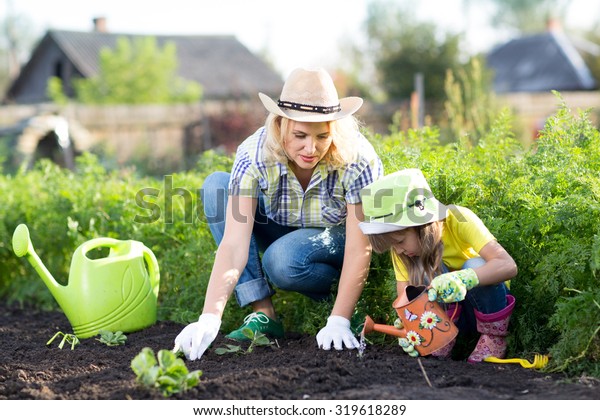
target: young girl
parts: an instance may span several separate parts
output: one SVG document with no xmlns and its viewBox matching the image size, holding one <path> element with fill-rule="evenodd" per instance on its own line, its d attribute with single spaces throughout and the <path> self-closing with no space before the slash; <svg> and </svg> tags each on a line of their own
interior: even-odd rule
<svg viewBox="0 0 600 420">
<path fill-rule="evenodd" d="M 420 169 L 407 169 L 383 177 L 361 190 L 365 221 L 358 225 L 368 237 L 375 252 L 382 253 L 390 250 L 397 283 L 397 294 L 402 294 L 407 285 L 429 285 L 429 299 L 446 302 L 448 315 L 454 320 L 461 333 L 477 332 L 481 334 L 477 345 L 468 358 L 468 362 L 477 363 L 489 356 L 501 358 L 505 357 L 509 320 L 516 301 L 503 282 L 517 275 L 517 268 L 513 259 L 489 231 L 479 217 L 466 207 L 442 205 L 433 195 Z M 438 357 L 449 357 L 454 342 L 432 354 Z M 419 355 L 407 342 L 402 342 L 404 350 L 413 356 Z"/>
</svg>

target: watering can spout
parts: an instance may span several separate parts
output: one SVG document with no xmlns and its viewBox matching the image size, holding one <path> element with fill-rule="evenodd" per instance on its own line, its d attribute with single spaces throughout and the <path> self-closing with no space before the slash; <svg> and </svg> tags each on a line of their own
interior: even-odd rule
<svg viewBox="0 0 600 420">
<path fill-rule="evenodd" d="M 362 334 L 368 334 L 374 331 L 394 336 L 404 338 L 406 335 L 405 331 L 399 329 L 392 325 L 379 324 L 375 323 L 371 317 L 367 315 L 365 321 L 363 329 Z"/>
<path fill-rule="evenodd" d="M 12 243 L 14 253 L 19 257 L 26 257 L 29 262 L 40 276 L 48 288 L 55 297 L 61 293 L 63 287 L 54 278 L 42 262 L 34 249 L 30 237 L 29 230 L 25 224 L 18 225 L 13 234 Z"/>
</svg>

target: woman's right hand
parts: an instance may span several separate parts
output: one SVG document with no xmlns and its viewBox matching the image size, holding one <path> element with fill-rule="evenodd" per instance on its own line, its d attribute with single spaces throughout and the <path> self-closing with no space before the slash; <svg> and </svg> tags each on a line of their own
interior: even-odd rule
<svg viewBox="0 0 600 420">
<path fill-rule="evenodd" d="M 332 315 L 328 319 L 326 326 L 319 331 L 316 337 L 319 348 L 330 351 L 332 343 L 336 350 L 343 350 L 344 344 L 348 349 L 359 348 L 359 343 L 350 329 L 350 321 L 344 317 Z"/>
<path fill-rule="evenodd" d="M 172 352 L 176 353 L 182 351 L 185 356 L 188 360 L 195 360 L 200 358 L 217 336 L 221 323 L 221 319 L 216 315 L 211 313 L 201 314 L 198 321 L 190 324 L 183 329 L 175 339 L 175 345 Z"/>
</svg>

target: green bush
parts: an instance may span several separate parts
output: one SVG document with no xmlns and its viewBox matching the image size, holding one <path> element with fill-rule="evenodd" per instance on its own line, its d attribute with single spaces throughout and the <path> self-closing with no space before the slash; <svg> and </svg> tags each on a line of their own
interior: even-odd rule
<svg viewBox="0 0 600 420">
<path fill-rule="evenodd" d="M 421 167 L 439 201 L 470 207 L 478 214 L 517 262 L 519 273 L 511 282 L 511 291 L 518 301 L 511 321 L 509 356 L 531 356 L 531 352 L 550 353 L 550 368 L 574 375 L 585 374 L 600 377 L 600 339 L 598 334 L 600 319 L 600 297 L 598 275 L 600 267 L 600 135 L 583 112 L 573 116 L 563 102 L 556 115 L 551 118 L 532 149 L 526 151 L 514 137 L 509 113 L 501 113 L 486 134 L 475 140 L 441 144 L 439 131 L 435 126 L 405 132 L 393 129 L 388 136 L 369 135 L 382 157 L 387 173 L 410 167 Z M 29 263 L 13 255 L 11 243 L 12 232 L 19 223 L 27 223 L 34 246 L 43 261 L 58 280 L 66 282 L 72 253 L 84 241 L 101 236 L 143 241 L 155 253 L 160 265 L 159 319 L 185 323 L 196 320 L 201 309 L 216 247 L 207 227 L 199 200 L 199 189 L 206 175 L 216 170 L 231 170 L 232 157 L 207 151 L 193 170 L 157 178 L 143 177 L 127 171 L 106 171 L 92 154 L 78 159 L 76 171 L 70 172 L 45 161 L 30 171 L 0 176 L 3 199 L 0 204 L 0 299 L 47 309 L 57 309 L 56 303 Z M 389 255 L 374 255 L 370 275 L 356 312 L 368 314 L 379 322 L 393 323 L 395 315 L 391 305 L 395 297 L 395 285 Z M 273 300 L 287 330 L 315 334 L 323 324 L 331 309 L 332 302 L 315 303 L 299 294 L 279 291 Z M 240 309 L 232 298 L 223 318 L 223 331 L 238 327 L 247 310 Z M 385 339 L 373 333 L 371 340 Z"/>
</svg>

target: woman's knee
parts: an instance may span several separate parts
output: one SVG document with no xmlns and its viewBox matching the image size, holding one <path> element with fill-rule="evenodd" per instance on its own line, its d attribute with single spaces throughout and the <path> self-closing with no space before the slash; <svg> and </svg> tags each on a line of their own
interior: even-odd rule
<svg viewBox="0 0 600 420">
<path fill-rule="evenodd" d="M 302 270 L 302 267 L 298 265 L 298 262 L 292 260 L 293 256 L 289 250 L 278 250 L 271 246 L 264 251 L 262 258 L 262 264 L 264 272 L 272 283 L 279 288 L 285 290 L 289 290 Z"/>
<path fill-rule="evenodd" d="M 205 215 L 209 223 L 219 222 L 224 220 L 226 207 L 227 203 L 230 174 L 226 172 L 214 172 L 206 177 L 201 189 L 201 197 Z"/>
<path fill-rule="evenodd" d="M 344 236 L 336 234 L 336 230 L 307 228 L 293 231 L 281 237 L 268 246 L 263 255 L 262 261 L 264 272 L 274 285 L 284 290 L 301 291 L 328 289 L 333 281 L 338 279 L 343 261 Z"/>
<path fill-rule="evenodd" d="M 202 191 L 205 193 L 210 193 L 212 194 L 218 191 L 223 189 L 227 192 L 229 184 L 230 177 L 230 173 L 219 171 L 210 174 L 206 177 L 202 186 Z"/>
</svg>

